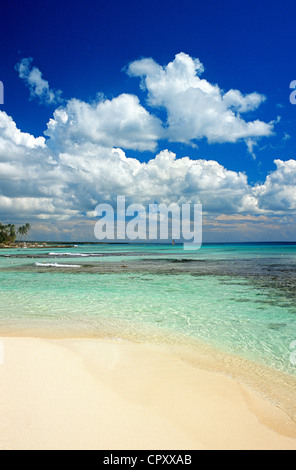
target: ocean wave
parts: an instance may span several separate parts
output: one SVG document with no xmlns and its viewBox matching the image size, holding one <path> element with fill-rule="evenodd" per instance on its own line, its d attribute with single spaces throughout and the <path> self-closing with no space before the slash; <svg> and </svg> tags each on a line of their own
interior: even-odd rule
<svg viewBox="0 0 296 470">
<path fill-rule="evenodd" d="M 55 263 L 40 263 L 36 262 L 34 265 L 38 267 L 49 267 L 66 268 L 79 268 L 82 266 L 78 265 L 72 265 L 74 264 L 68 265 L 61 264 Z"/>
</svg>

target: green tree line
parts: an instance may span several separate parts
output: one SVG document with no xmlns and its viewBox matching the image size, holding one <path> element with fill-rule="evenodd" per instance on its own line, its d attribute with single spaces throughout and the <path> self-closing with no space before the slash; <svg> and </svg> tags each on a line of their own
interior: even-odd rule
<svg viewBox="0 0 296 470">
<path fill-rule="evenodd" d="M 28 234 L 31 228 L 30 224 L 28 223 L 22 226 L 18 227 L 17 228 L 14 224 L 10 224 L 4 225 L 0 223 L 0 243 L 5 244 L 10 244 L 15 242 L 18 236 L 19 236 L 21 240 Z"/>
</svg>

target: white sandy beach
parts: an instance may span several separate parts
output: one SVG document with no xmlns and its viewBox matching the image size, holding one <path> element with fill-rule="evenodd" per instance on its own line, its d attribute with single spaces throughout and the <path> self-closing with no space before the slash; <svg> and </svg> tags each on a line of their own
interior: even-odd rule
<svg viewBox="0 0 296 470">
<path fill-rule="evenodd" d="M 228 377 L 191 366 L 155 346 L 124 341 L 93 339 L 50 339 L 1 337 L 4 353 L 4 360 L 0 367 L 0 449 L 101 449 L 105 450 L 214 449 L 296 449 L 296 426 L 283 411 Z"/>
</svg>

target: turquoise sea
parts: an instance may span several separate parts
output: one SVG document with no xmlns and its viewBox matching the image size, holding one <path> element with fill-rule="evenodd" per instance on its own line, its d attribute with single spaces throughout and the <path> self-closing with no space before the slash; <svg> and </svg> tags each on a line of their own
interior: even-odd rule
<svg viewBox="0 0 296 470">
<path fill-rule="evenodd" d="M 127 338 L 144 336 L 157 337 L 157 331 L 170 342 L 178 334 L 185 338 L 197 340 L 224 352 L 268 366 L 296 377 L 296 367 L 291 360 L 293 352 L 291 343 L 296 340 L 296 244 L 205 244 L 200 250 L 186 252 L 181 245 L 136 245 L 98 244 L 52 249 L 48 247 L 36 249 L 1 249 L 0 254 L 0 335 L 15 331 L 29 333 L 35 328 L 44 329 L 54 332 L 67 329 L 92 335 Z"/>
</svg>

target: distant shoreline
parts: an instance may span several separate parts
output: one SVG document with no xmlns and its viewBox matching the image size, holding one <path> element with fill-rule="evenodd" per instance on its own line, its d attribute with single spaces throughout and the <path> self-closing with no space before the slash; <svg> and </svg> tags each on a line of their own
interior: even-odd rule
<svg viewBox="0 0 296 470">
<path fill-rule="evenodd" d="M 33 243 L 25 243 L 19 242 L 21 243 L 16 243 L 9 245 L 0 245 L 0 249 L 4 249 L 23 248 L 28 248 L 26 249 L 33 248 L 48 248 L 46 247 L 55 248 L 63 248 L 66 246 L 70 248 L 74 248 L 76 246 L 72 244 L 67 244 L 43 243 L 39 242 Z"/>
<path fill-rule="evenodd" d="M 41 241 L 33 241 L 23 242 L 19 241 L 11 244 L 0 244 L 0 249 L 27 248 L 44 248 L 48 247 L 53 248 L 75 248 L 78 246 L 92 245 L 109 246 L 114 245 L 137 246 L 146 245 L 153 246 L 167 246 L 172 244 L 168 241 L 163 243 L 160 242 L 156 243 L 145 242 L 145 241 L 131 243 L 127 242 L 118 241 L 108 242 L 96 242 L 82 241 L 71 242 Z M 204 242 L 201 247 L 220 246 L 267 246 L 296 246 L 296 241 L 254 241 L 250 242 Z M 174 246 L 177 247 L 182 246 L 184 242 L 176 242 Z"/>
</svg>

